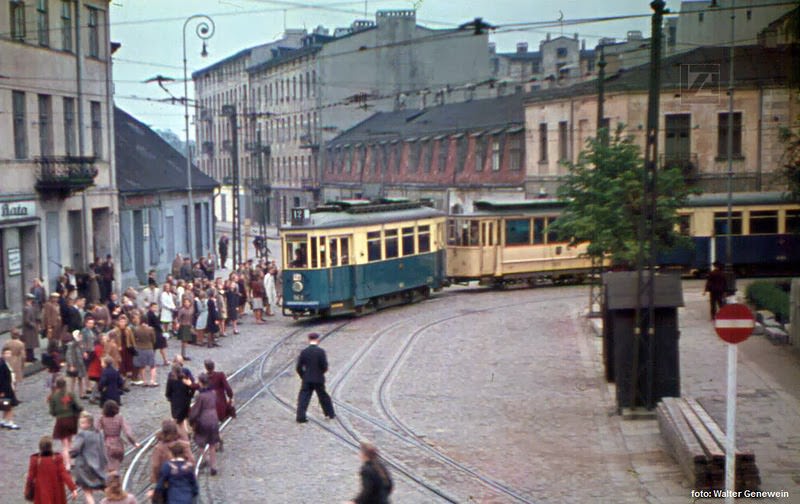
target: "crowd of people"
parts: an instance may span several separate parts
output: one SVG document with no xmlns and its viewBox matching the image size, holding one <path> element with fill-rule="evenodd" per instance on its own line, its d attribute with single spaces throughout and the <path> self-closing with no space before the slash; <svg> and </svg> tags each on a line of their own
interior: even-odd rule
<svg viewBox="0 0 800 504">
<path fill-rule="evenodd" d="M 218 428 L 226 418 L 235 416 L 234 395 L 224 373 L 216 370 L 214 360 L 205 360 L 203 372 L 196 378 L 187 366 L 189 345 L 217 347 L 221 337 L 239 333 L 238 323 L 246 311 L 252 313 L 255 324 L 263 324 L 280 309 L 280 274 L 276 263 L 263 257 L 243 263 L 225 278 L 215 275 L 215 260 L 211 255 L 194 262 L 177 254 L 170 273 L 159 283 L 151 270 L 144 290 L 129 288 L 120 294 L 114 290 L 114 265 L 110 256 L 103 262 L 96 260 L 80 279 L 67 267 L 49 296 L 41 280 L 35 280 L 26 296 L 21 328 L 13 329 L 0 358 L 0 406 L 3 429 L 20 430 L 14 419 L 14 408 L 18 405 L 17 390 L 23 378 L 23 363 L 39 359 L 48 373 L 46 406 L 54 421 L 53 432 L 40 439 L 38 452 L 30 456 L 25 492 L 26 499 L 38 503 L 66 503 L 66 489 L 75 497 L 79 488 L 88 504 L 95 503 L 95 492 L 104 491 L 103 503 L 136 503 L 136 498 L 123 490 L 119 474 L 125 455 L 126 442 L 137 449 L 139 445 L 121 410 L 124 395 L 132 386 L 159 387 L 157 366 L 170 366 L 164 389 L 172 418 L 164 420 L 151 458 L 152 500 L 169 503 L 192 502 L 199 492 L 193 469 L 195 462 L 189 439 L 206 451 L 209 474 L 217 475 L 216 454 L 224 448 Z M 311 393 L 316 390 L 328 418 L 334 418 L 333 406 L 324 389 L 325 356 L 315 348 L 316 338 L 310 338 L 310 346 L 298 361 L 298 372 L 303 380 L 297 418 L 302 424 Z M 374 446 L 362 447 L 362 483 L 376 488 L 385 498 L 392 489 L 385 467 L 379 464 Z M 180 349 L 170 363 L 167 357 L 169 341 L 180 342 Z M 86 402 L 100 407 L 94 414 L 87 410 Z M 364 494 L 354 502 L 370 502 Z M 54 441 L 60 442 L 60 451 L 54 450 Z"/>
</svg>

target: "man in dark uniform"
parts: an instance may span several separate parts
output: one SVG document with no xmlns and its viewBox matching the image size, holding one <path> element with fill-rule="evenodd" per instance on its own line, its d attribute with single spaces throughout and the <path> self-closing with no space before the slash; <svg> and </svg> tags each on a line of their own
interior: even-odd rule
<svg viewBox="0 0 800 504">
<path fill-rule="evenodd" d="M 325 389 L 325 379 L 324 374 L 329 370 L 325 351 L 318 346 L 319 340 L 319 334 L 315 333 L 308 334 L 309 345 L 301 353 L 297 361 L 296 370 L 302 381 L 298 399 L 296 419 L 297 423 L 307 423 L 306 412 L 313 392 L 316 392 L 325 416 L 331 419 L 335 418 L 335 414 L 332 401 Z"/>
<path fill-rule="evenodd" d="M 220 269 L 225 269 L 228 255 L 228 251 L 229 239 L 224 233 L 219 240 L 218 245 L 218 249 L 220 260 Z"/>
<path fill-rule="evenodd" d="M 705 287 L 704 295 L 707 291 L 710 295 L 710 311 L 711 319 L 714 320 L 718 308 L 720 308 L 725 305 L 725 297 L 727 284 L 725 274 L 722 269 L 722 264 L 718 261 L 713 264 L 714 268 L 708 275 Z"/>
</svg>

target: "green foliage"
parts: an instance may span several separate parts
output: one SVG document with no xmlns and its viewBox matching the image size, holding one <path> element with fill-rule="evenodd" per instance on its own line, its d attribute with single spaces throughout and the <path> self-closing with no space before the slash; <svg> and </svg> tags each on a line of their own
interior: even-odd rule
<svg viewBox="0 0 800 504">
<path fill-rule="evenodd" d="M 634 265 L 641 247 L 648 253 L 649 243 L 638 240 L 638 227 L 643 210 L 649 212 L 643 205 L 644 181 L 644 162 L 639 146 L 635 144 L 632 137 L 624 134 L 624 127 L 620 126 L 605 143 L 601 138 L 590 138 L 576 163 L 567 163 L 568 175 L 557 193 L 567 206 L 563 215 L 557 220 L 555 227 L 562 239 L 569 239 L 573 244 L 587 241 L 591 242 L 588 253 L 594 256 L 609 254 L 616 264 Z M 688 241 L 675 231 L 678 220 L 677 209 L 685 205 L 691 191 L 686 184 L 679 168 L 659 169 L 657 176 L 657 199 L 655 216 L 646 220 L 655 230 L 656 250 L 667 250 L 679 245 L 686 246 Z"/>
<path fill-rule="evenodd" d="M 789 321 L 790 305 L 790 295 L 780 284 L 774 281 L 768 281 L 764 280 L 754 282 L 746 287 L 746 298 L 758 309 L 768 310 L 775 314 L 776 320 L 784 322 Z"/>
<path fill-rule="evenodd" d="M 789 128 L 781 128 L 779 131 L 779 137 L 784 144 L 786 149 L 782 158 L 784 173 L 787 179 L 789 192 L 795 201 L 800 201 L 800 134 Z"/>
</svg>

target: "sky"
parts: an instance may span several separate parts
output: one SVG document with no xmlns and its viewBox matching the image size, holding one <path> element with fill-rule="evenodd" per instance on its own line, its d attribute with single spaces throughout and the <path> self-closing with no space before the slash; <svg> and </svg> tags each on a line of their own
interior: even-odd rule
<svg viewBox="0 0 800 504">
<path fill-rule="evenodd" d="M 194 14 L 208 14 L 214 20 L 215 32 L 208 42 L 208 57 L 201 57 L 202 43 L 195 33 L 193 24 L 187 25 L 186 34 L 188 75 L 248 47 L 278 39 L 285 28 L 305 28 L 310 30 L 320 25 L 330 28 L 349 26 L 354 19 L 367 19 L 374 20 L 376 10 L 417 8 L 417 24 L 435 28 L 451 28 L 480 17 L 503 33 L 491 34 L 490 41 L 496 42 L 498 52 L 513 52 L 518 42 L 528 42 L 530 50 L 536 50 L 548 32 L 553 36 L 578 34 L 592 49 L 600 37 L 624 39 L 628 30 L 641 30 L 646 38 L 650 35 L 649 0 L 568 0 L 560 2 L 545 0 L 372 0 L 364 1 L 328 0 L 112 0 L 110 7 L 111 41 L 121 43 L 121 48 L 114 54 L 115 104 L 154 129 L 169 129 L 184 138 L 183 106 L 158 101 L 170 96 L 156 84 L 142 82 L 157 75 L 177 79 L 166 87 L 175 97 L 183 96 L 182 34 L 185 20 Z M 565 26 L 570 20 L 627 15 L 642 15 L 621 21 L 594 22 Z M 510 27 L 515 23 L 552 22 L 550 28 Z M 679 0 L 667 0 L 667 8 L 676 13 L 680 6 Z M 194 95 L 189 82 L 189 97 Z"/>
</svg>

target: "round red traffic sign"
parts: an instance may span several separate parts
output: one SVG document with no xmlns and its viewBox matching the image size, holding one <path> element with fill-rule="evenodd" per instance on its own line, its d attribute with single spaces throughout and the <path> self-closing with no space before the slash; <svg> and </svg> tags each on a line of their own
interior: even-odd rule
<svg viewBox="0 0 800 504">
<path fill-rule="evenodd" d="M 715 329 L 720 338 L 729 343 L 736 344 L 746 340 L 753 332 L 755 325 L 755 319 L 751 310 L 745 304 L 729 304 L 722 307 L 717 313 L 714 322 Z"/>
</svg>

